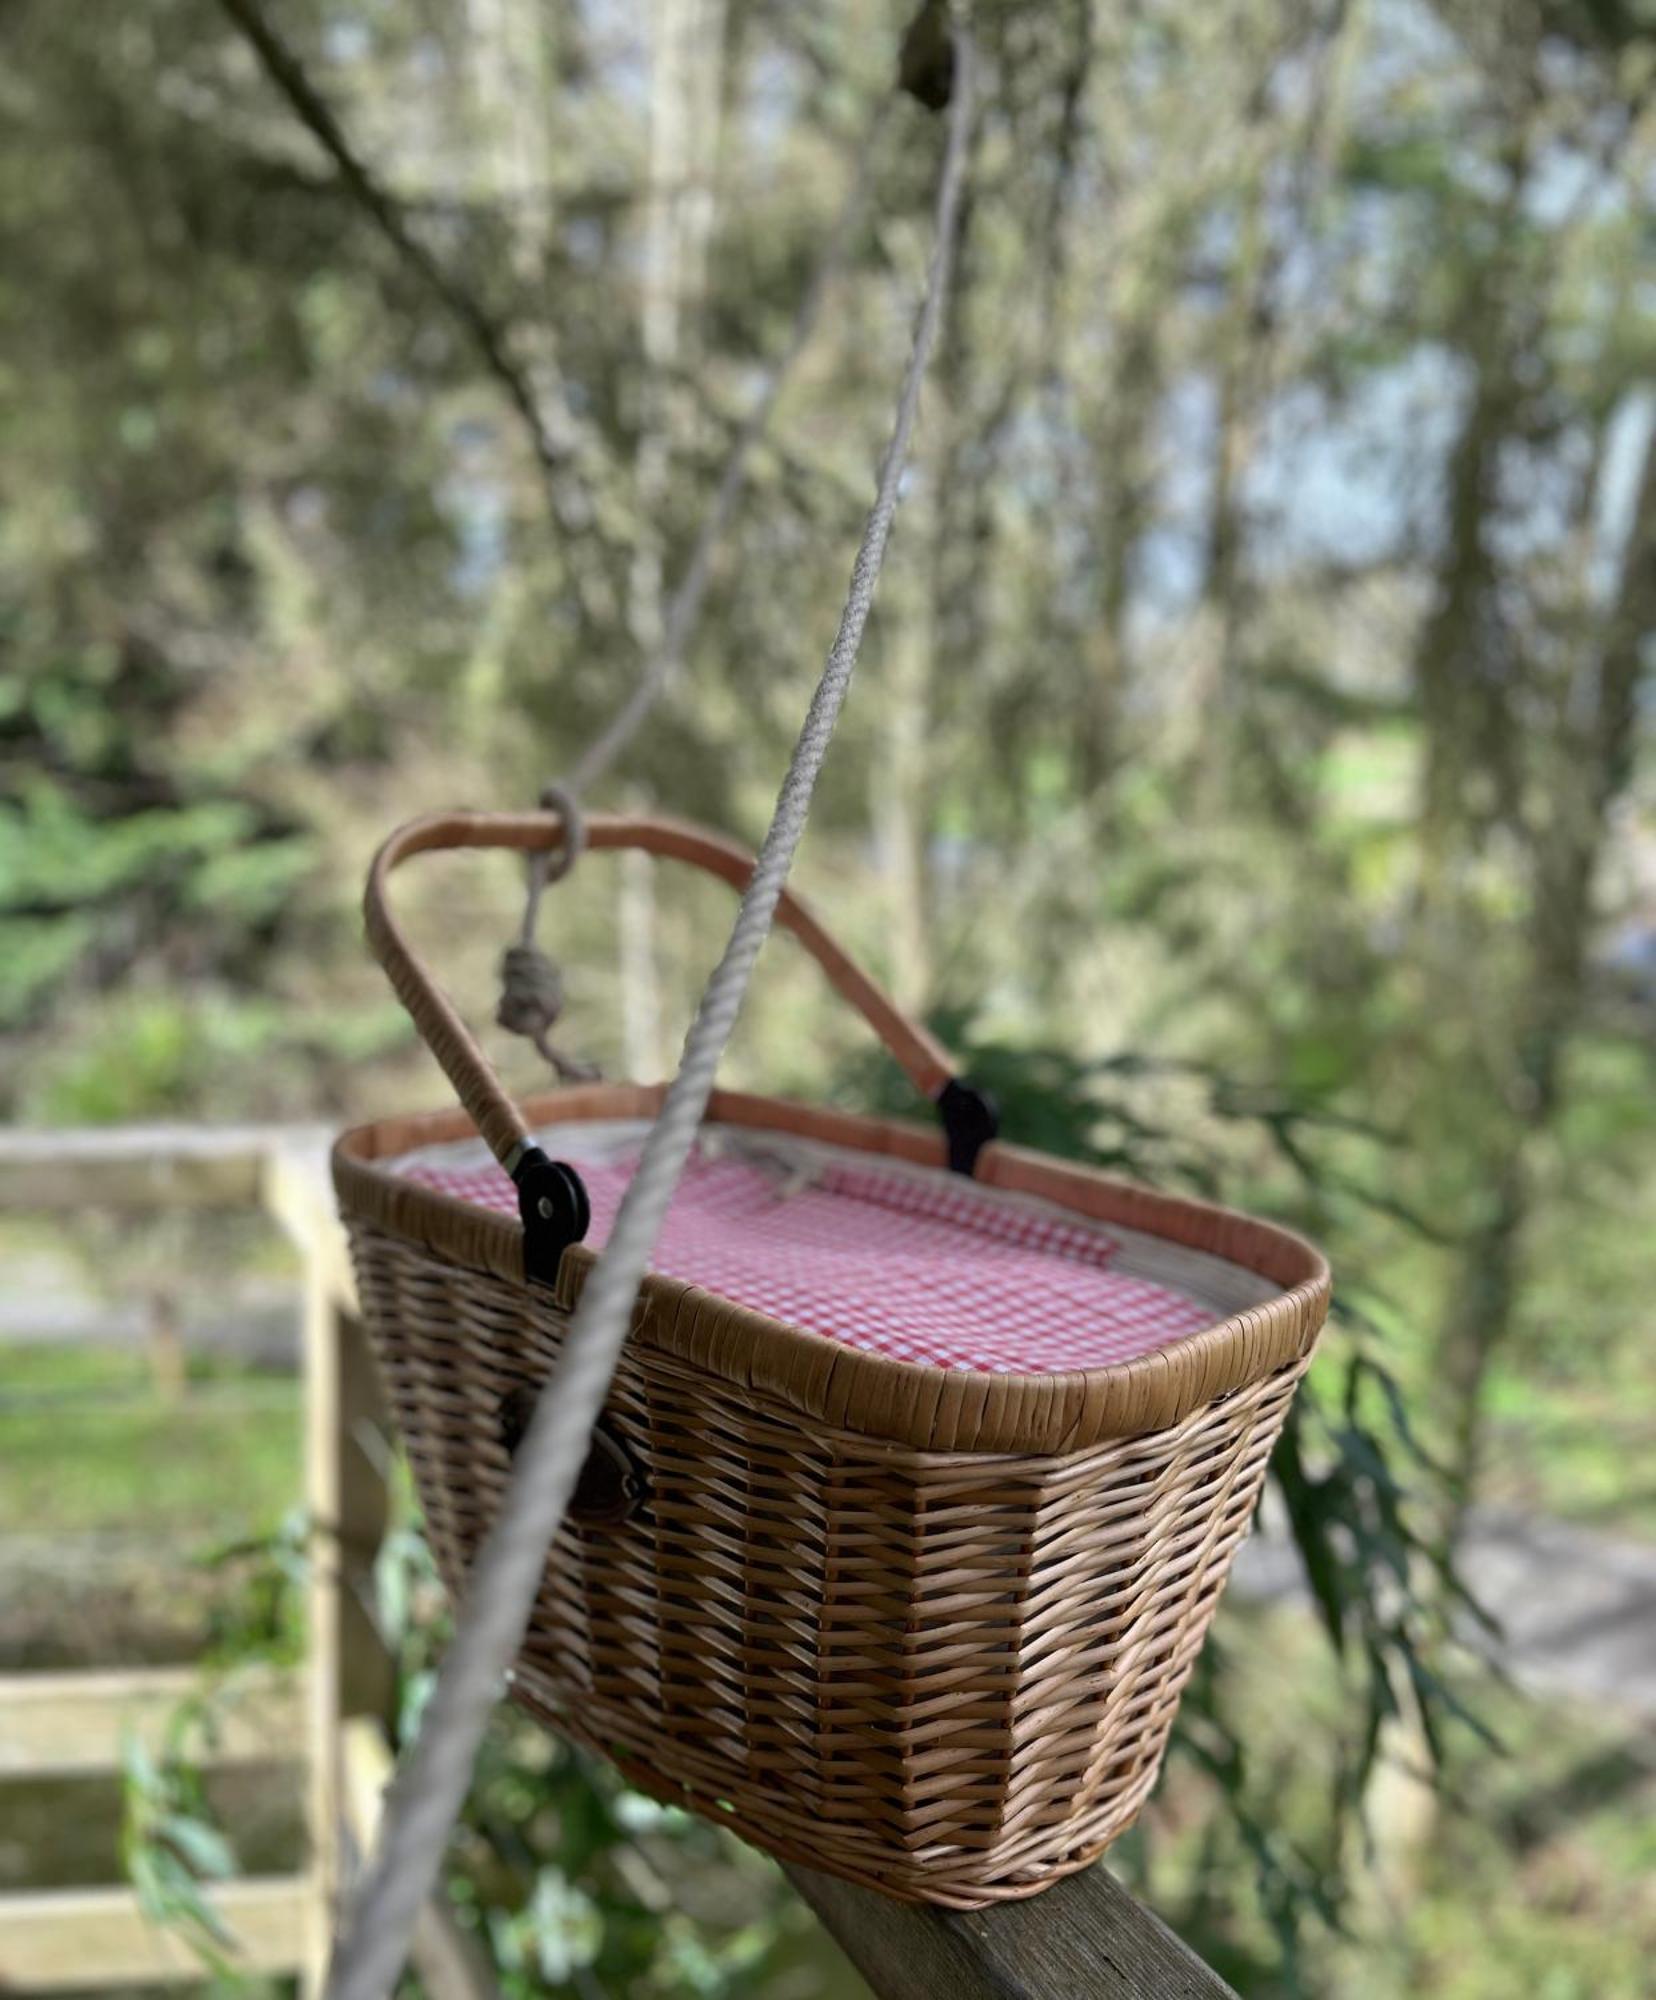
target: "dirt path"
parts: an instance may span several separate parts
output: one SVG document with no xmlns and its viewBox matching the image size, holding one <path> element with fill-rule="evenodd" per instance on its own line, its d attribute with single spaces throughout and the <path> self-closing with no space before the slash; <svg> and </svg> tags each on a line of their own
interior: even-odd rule
<svg viewBox="0 0 1656 2000">
<path fill-rule="evenodd" d="M 1656 1546 L 1589 1532 L 1569 1524 L 1483 1509 L 1474 1519 L 1461 1566 L 1472 1593 L 1497 1622 L 1503 1635 L 1497 1644 L 1477 1640 L 1520 1687 L 1537 1694 L 1559 1694 L 1642 1719 L 1656 1720 Z M 1284 1601 L 1304 1595 L 1297 1557 L 1283 1533 L 1267 1529 L 1254 1535 L 1239 1554 L 1233 1582 L 1239 1592 L 1256 1599 Z"/>
</svg>

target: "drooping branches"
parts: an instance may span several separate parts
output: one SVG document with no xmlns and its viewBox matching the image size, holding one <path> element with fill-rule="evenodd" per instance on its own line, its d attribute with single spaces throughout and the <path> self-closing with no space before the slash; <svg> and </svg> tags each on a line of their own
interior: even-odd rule
<svg viewBox="0 0 1656 2000">
<path fill-rule="evenodd" d="M 257 0 L 221 0 L 221 5 L 251 47 L 268 79 L 335 166 L 340 182 L 370 222 L 450 316 L 512 408 L 531 447 L 554 521 L 570 536 L 593 536 L 601 545 L 611 536 L 593 496 L 592 445 L 580 435 L 560 385 L 541 381 L 515 355 L 510 334 L 471 291 L 452 276 L 415 233 L 401 204 L 381 183 L 350 142 L 341 123 L 295 51 L 266 17 Z"/>
</svg>

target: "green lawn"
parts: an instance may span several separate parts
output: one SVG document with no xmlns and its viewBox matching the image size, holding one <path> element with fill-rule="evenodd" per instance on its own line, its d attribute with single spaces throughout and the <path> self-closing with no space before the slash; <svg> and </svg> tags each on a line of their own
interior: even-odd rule
<svg viewBox="0 0 1656 2000">
<path fill-rule="evenodd" d="M 39 1345 L 0 1349 L 0 1520 L 13 1532 L 78 1534 L 132 1532 L 193 1545 L 242 1539 L 268 1529 L 296 1504 L 300 1490 L 300 1388 L 298 1382 L 220 1362 L 194 1369 L 184 1394 L 169 1399 L 154 1386 L 143 1354 L 126 1348 Z"/>
</svg>

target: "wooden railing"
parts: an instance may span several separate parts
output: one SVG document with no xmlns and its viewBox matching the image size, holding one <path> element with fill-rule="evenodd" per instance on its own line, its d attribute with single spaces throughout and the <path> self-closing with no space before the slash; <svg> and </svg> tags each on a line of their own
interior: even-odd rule
<svg viewBox="0 0 1656 2000">
<path fill-rule="evenodd" d="M 394 1674 L 371 1608 L 372 1569 L 389 1520 L 386 1473 L 394 1446 L 356 1308 L 350 1267 L 326 1175 L 326 1135 L 311 1129 L 130 1128 L 0 1134 L 0 1207 L 38 1211 L 264 1208 L 283 1229 L 303 1260 L 306 1486 L 313 1547 L 308 1657 L 301 1687 L 277 1683 L 262 1691 L 266 1727 L 293 1731 L 300 1698 L 308 1779 L 309 1864 L 301 1877 L 227 1885 L 217 1900 L 253 1971 L 298 1974 L 307 1993 L 318 1990 L 334 1913 L 351 1858 L 368 1842 L 391 1765 L 385 1731 Z M 963 1915 L 906 1906 L 799 1867 L 788 1877 L 881 2000 L 1216 2000 L 1232 1990 L 1100 1866 L 1027 1901 Z M 200 1970 L 186 1947 L 146 1923 L 131 1891 L 114 1888 L 0 1896 L 0 1993 L 187 1978 Z M 0 1681 L 0 1776 L 116 1767 L 122 1727 L 157 1716 L 180 1692 L 176 1669 L 121 1675 L 27 1675 Z M 440 1900 L 425 1912 L 415 1962 L 431 2000 L 481 2000 L 496 1989 L 476 1944 Z M 250 1754 L 258 1729 L 251 1719 L 219 1746 L 222 1757 Z"/>
</svg>

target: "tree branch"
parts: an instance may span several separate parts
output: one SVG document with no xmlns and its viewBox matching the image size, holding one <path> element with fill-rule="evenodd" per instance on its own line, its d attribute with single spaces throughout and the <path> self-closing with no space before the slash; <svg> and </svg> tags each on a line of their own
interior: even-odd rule
<svg viewBox="0 0 1656 2000">
<path fill-rule="evenodd" d="M 540 392 L 512 352 L 508 332 L 467 289 L 451 276 L 412 231 L 400 201 L 381 186 L 352 146 L 331 107 L 312 82 L 300 58 L 265 17 L 257 0 L 220 0 L 224 11 L 249 43 L 268 78 L 335 166 L 341 183 L 394 250 L 439 301 L 467 338 L 483 367 L 505 395 L 531 444 L 553 519 L 570 535 L 589 534 L 611 546 L 579 465 L 581 449 L 574 422 L 561 397 L 554 401 Z"/>
</svg>

